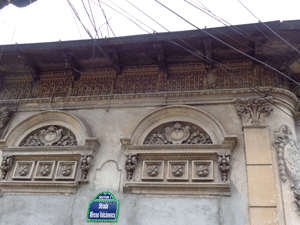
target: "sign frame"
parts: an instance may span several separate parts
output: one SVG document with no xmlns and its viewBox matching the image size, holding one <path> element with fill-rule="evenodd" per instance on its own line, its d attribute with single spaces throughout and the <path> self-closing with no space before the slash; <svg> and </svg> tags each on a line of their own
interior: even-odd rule
<svg viewBox="0 0 300 225">
<path fill-rule="evenodd" d="M 87 222 L 116 222 L 118 221 L 119 213 L 119 208 L 120 200 L 116 200 L 116 199 L 112 193 L 110 192 L 101 192 L 93 199 L 89 201 L 89 205 L 87 213 Z M 100 219 L 90 219 L 90 212 L 91 204 L 95 202 L 100 203 L 115 203 L 117 204 L 116 211 L 116 216 L 114 220 Z"/>
</svg>

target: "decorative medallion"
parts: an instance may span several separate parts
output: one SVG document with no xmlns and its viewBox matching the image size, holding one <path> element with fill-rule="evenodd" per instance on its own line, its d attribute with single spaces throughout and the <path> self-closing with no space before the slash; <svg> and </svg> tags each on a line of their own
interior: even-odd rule
<svg viewBox="0 0 300 225">
<path fill-rule="evenodd" d="M 184 171 L 184 165 L 174 165 L 172 168 L 172 173 L 174 176 L 179 177 L 183 175 Z"/>
<path fill-rule="evenodd" d="M 286 182 L 288 176 L 294 183 L 291 187 L 293 191 L 294 195 L 294 204 L 297 212 L 300 216 L 300 150 L 298 145 L 292 133 L 291 129 L 286 124 L 280 127 L 279 131 L 275 132 L 275 137 L 274 146 L 276 147 L 278 156 L 279 171 L 282 181 Z"/>
<path fill-rule="evenodd" d="M 159 167 L 156 165 L 152 165 L 148 166 L 147 170 L 147 174 L 152 177 L 154 177 L 158 175 L 159 171 Z"/>
<path fill-rule="evenodd" d="M 63 127 L 49 126 L 50 127 L 45 127 L 39 130 L 32 133 L 28 136 L 21 142 L 20 146 L 78 146 L 77 141 L 75 135 L 69 130 Z"/>
<path fill-rule="evenodd" d="M 159 130 L 151 133 L 146 139 L 143 144 L 149 145 L 170 144 L 212 144 L 212 140 L 211 139 L 206 132 L 199 128 L 194 128 L 193 126 L 189 125 L 185 125 L 181 123 L 177 122 L 170 126 L 166 126 Z"/>
<path fill-rule="evenodd" d="M 22 165 L 24 166 L 20 166 L 19 171 L 19 175 L 22 176 L 26 176 L 29 172 L 30 169 L 28 165 Z"/>
<path fill-rule="evenodd" d="M 73 168 L 72 170 L 72 165 L 64 165 L 61 170 L 61 174 L 64 176 L 70 176 L 72 174 Z"/>
<path fill-rule="evenodd" d="M 197 170 L 197 175 L 201 177 L 207 177 L 209 174 L 209 168 L 203 165 L 200 165 Z"/>
<path fill-rule="evenodd" d="M 43 176 L 48 176 L 51 172 L 51 165 L 42 165 L 40 169 L 40 174 Z"/>
</svg>

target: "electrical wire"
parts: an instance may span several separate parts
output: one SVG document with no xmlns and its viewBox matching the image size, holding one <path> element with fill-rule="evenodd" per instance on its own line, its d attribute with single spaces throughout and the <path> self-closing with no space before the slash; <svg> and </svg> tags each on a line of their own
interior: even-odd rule
<svg viewBox="0 0 300 225">
<path fill-rule="evenodd" d="M 76 25 L 78 31 L 81 39 L 82 39 L 81 33 L 79 29 L 78 25 L 74 16 L 72 9 L 70 8 L 71 13 Z"/>
<path fill-rule="evenodd" d="M 216 66 L 224 72 L 228 74 L 234 78 L 235 79 L 242 83 L 255 93 L 277 108 L 281 111 L 295 120 L 292 116 L 276 105 L 264 96 L 256 91 L 257 88 L 253 87 L 247 83 L 235 76 L 229 72 L 225 70 L 222 67 Z M 148 33 L 153 35 L 156 36 L 155 33 L 156 35 L 155 29 L 153 34 L 147 31 L 139 25 L 134 21 L 129 18 L 115 9 L 102 2 L 105 5 L 113 10 L 117 12 L 134 23 L 142 29 Z M 185 48 L 185 51 L 186 50 L 192 54 L 197 56 L 198 57 L 200 56 L 191 51 Z M 130 15 L 130 14 L 126 12 L 126 11 L 122 9 L 124 11 L 128 14 Z M 178 44 L 174 42 L 174 44 L 178 45 Z M 185 47 L 183 47 L 179 45 L 179 46 L 183 48 Z M 148 28 L 150 27 L 146 25 Z M 132 14 L 131 16 L 133 17 Z M 260 89 L 259 91 L 261 92 Z"/>
<path fill-rule="evenodd" d="M 294 50 L 300 54 L 300 51 L 293 46 L 285 40 L 279 35 L 268 26 L 263 22 L 259 20 L 259 18 L 254 15 L 240 0 L 237 1 L 249 12 L 260 22 L 266 27 L 274 34 L 280 39 Z"/>
<path fill-rule="evenodd" d="M 286 75 L 269 65 L 247 54 L 241 51 L 230 45 L 218 38 L 206 31 L 202 29 L 202 30 L 198 27 L 181 16 L 177 13 L 172 10 L 157 0 L 155 0 L 156 2 L 160 4 L 167 9 L 180 18 L 185 21 L 189 24 L 196 28 L 199 32 L 203 32 L 213 38 L 217 40 L 223 44 L 234 50 L 251 59 L 262 64 L 280 74 L 284 76 L 295 83 L 300 86 L 300 83 L 299 83 L 293 79 Z"/>
</svg>

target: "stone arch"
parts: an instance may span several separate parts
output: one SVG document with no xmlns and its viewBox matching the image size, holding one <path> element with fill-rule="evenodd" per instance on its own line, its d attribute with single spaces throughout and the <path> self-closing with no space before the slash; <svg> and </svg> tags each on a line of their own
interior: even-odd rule
<svg viewBox="0 0 300 225">
<path fill-rule="evenodd" d="M 145 139 L 148 135 L 153 130 L 160 125 L 172 122 L 176 122 L 178 121 L 193 124 L 201 128 L 209 135 L 212 140 L 213 144 L 220 144 L 224 143 L 226 138 L 234 138 L 228 135 L 219 122 L 207 113 L 200 109 L 194 107 L 179 105 L 177 106 L 169 106 L 155 111 L 151 113 L 141 120 L 134 129 L 131 135 L 130 139 L 131 145 L 142 145 Z"/>
<path fill-rule="evenodd" d="M 84 146 L 87 138 L 88 139 L 92 137 L 92 133 L 86 124 L 81 120 L 75 116 L 69 113 L 61 111 L 55 110 L 51 110 L 49 111 L 45 111 L 34 115 L 26 119 L 17 125 L 11 130 L 7 134 L 4 139 L 4 144 L 2 140 L 2 145 L 10 147 L 17 147 L 26 136 L 34 131 L 47 126 L 51 126 L 51 125 L 64 127 L 71 131 L 75 136 L 77 140 L 78 146 Z"/>
</svg>

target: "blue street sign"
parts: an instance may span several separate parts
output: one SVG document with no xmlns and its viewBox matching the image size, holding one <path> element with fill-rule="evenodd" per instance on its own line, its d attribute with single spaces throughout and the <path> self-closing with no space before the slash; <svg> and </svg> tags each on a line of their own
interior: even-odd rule
<svg viewBox="0 0 300 225">
<path fill-rule="evenodd" d="M 100 192 L 94 199 L 90 201 L 88 210 L 87 215 L 87 222 L 116 222 L 118 221 L 119 207 L 119 200 L 116 200 L 113 194 L 109 192 Z"/>
</svg>

